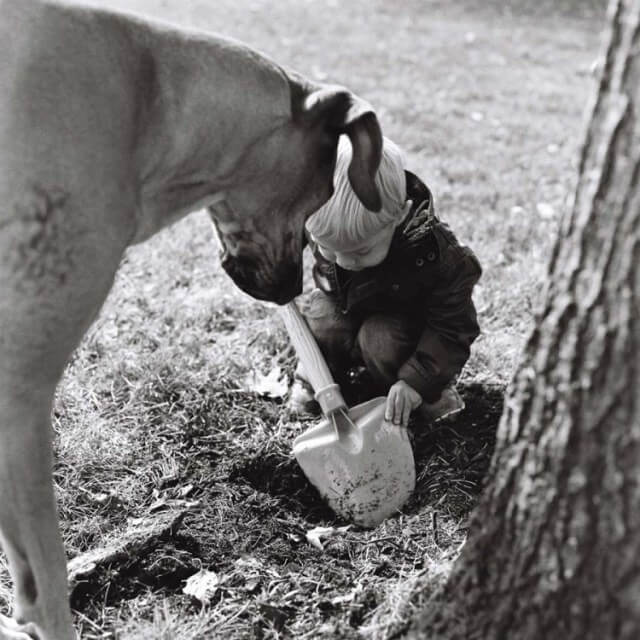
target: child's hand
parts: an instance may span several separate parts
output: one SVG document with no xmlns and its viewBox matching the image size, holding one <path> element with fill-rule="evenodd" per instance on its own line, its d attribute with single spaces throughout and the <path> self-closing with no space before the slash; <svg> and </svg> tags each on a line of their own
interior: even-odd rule
<svg viewBox="0 0 640 640">
<path fill-rule="evenodd" d="M 396 425 L 407 426 L 411 412 L 421 405 L 422 401 L 422 396 L 404 381 L 400 380 L 393 385 L 390 389 L 387 397 L 385 413 L 385 420 L 391 422 Z"/>
</svg>

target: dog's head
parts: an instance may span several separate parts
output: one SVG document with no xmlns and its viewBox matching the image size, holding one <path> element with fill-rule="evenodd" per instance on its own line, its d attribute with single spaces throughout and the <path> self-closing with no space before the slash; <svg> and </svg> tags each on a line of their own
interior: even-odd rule
<svg viewBox="0 0 640 640">
<path fill-rule="evenodd" d="M 380 162 L 382 146 L 382 135 L 376 115 L 368 104 L 342 87 L 328 86 L 311 87 L 303 80 L 290 75 L 291 99 L 291 117 L 280 123 L 249 147 L 234 170 L 234 181 L 225 191 L 225 200 L 209 208 L 222 248 L 222 265 L 237 285 L 251 296 L 284 304 L 300 293 L 302 286 L 302 252 L 304 245 L 304 224 L 307 218 L 327 201 L 333 193 L 333 177 L 338 139 L 343 134 L 348 135 L 354 149 L 348 176 L 354 191 L 369 210 L 379 211 L 381 204 L 374 178 Z"/>
</svg>

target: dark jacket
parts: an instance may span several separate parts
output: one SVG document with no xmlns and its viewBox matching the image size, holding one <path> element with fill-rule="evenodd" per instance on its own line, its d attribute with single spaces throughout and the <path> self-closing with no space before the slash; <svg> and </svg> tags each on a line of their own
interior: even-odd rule
<svg viewBox="0 0 640 640">
<path fill-rule="evenodd" d="M 311 242 L 315 260 L 313 275 L 316 285 L 335 300 L 342 312 L 362 319 L 374 313 L 395 313 L 406 314 L 419 325 L 421 332 L 415 351 L 401 367 L 397 375 L 418 391 L 427 402 L 436 400 L 445 386 L 460 372 L 470 354 L 470 346 L 479 333 L 475 309 L 471 297 L 472 289 L 482 273 L 480 265 L 471 249 L 460 245 L 448 226 L 435 216 L 430 190 L 413 174 L 407 171 L 407 199 L 414 201 L 409 214 L 396 230 L 386 259 L 379 265 L 356 272 L 345 270 L 323 258 Z"/>
</svg>

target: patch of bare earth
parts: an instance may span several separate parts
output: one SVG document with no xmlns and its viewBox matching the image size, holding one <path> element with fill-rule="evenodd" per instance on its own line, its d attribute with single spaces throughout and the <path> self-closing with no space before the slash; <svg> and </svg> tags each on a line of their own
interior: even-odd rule
<svg viewBox="0 0 640 640">
<path fill-rule="evenodd" d="M 206 624 L 194 637 L 258 638 L 284 636 L 307 638 L 359 637 L 360 633 L 379 638 L 403 627 L 425 594 L 408 589 L 409 584 L 425 575 L 437 583 L 465 538 L 467 514 L 474 504 L 491 456 L 497 423 L 502 411 L 502 389 L 473 384 L 460 389 L 468 406 L 463 413 L 432 428 L 412 422 L 412 435 L 418 476 L 416 490 L 402 514 L 371 530 L 358 529 L 336 519 L 304 477 L 290 451 L 292 438 L 314 420 L 294 424 L 282 419 L 282 406 L 250 394 L 234 399 L 246 411 L 244 420 L 229 414 L 225 392 L 212 395 L 211 388 L 195 389 L 171 385 L 156 400 L 166 398 L 168 406 L 181 407 L 190 413 L 189 427 L 166 431 L 161 435 L 178 459 L 188 461 L 177 474 L 157 480 L 149 517 L 185 508 L 186 514 L 178 527 L 151 537 L 147 534 L 139 548 L 99 567 L 78 583 L 72 594 L 73 609 L 92 620 L 129 602 L 138 615 L 152 619 L 159 599 L 180 610 L 184 616 L 197 616 L 202 604 L 183 595 L 184 580 L 204 567 L 218 574 L 217 590 L 207 605 Z M 322 540 L 323 551 L 309 543 L 306 533 L 318 526 L 334 528 L 334 535 Z M 139 637 L 149 633 L 146 626 Z"/>
</svg>

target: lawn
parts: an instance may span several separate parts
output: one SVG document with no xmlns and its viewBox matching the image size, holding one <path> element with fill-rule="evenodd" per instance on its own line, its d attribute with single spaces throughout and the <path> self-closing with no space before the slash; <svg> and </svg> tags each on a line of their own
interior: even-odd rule
<svg viewBox="0 0 640 640">
<path fill-rule="evenodd" d="M 343 527 L 308 485 L 290 453 L 291 440 L 313 421 L 299 421 L 286 410 L 286 398 L 268 398 L 254 391 L 255 374 L 266 375 L 278 367 L 288 376 L 295 360 L 275 306 L 254 301 L 236 289 L 219 267 L 218 250 L 205 214 L 195 214 L 127 252 L 103 311 L 69 364 L 55 404 L 56 457 L 55 478 L 65 545 L 70 559 L 134 538 L 139 542 L 83 573 L 74 586 L 71 603 L 83 638 L 227 638 L 389 638 L 401 631 L 448 571 L 467 535 L 467 515 L 476 502 L 490 458 L 504 394 L 545 284 L 546 262 L 562 214 L 568 208 L 575 178 L 577 155 L 604 18 L 603 3 L 595 0 L 477 2 L 472 0 L 279 0 L 113 0 L 104 4 L 138 11 L 192 27 L 215 30 L 248 42 L 282 63 L 319 80 L 344 84 L 375 105 L 385 134 L 406 148 L 408 166 L 433 188 L 437 211 L 479 256 L 485 271 L 475 297 L 483 330 L 459 383 L 468 408 L 437 428 L 411 422 L 418 480 L 416 491 L 403 513 L 372 530 Z M 183 591 L 187 577 L 206 570 L 212 583 L 204 603 Z M 328 529 L 319 549 L 306 534 L 317 526 Z M 8 596 L 6 570 L 1 566 L 0 605 Z M 144 523 L 167 523 L 152 534 L 141 533 Z"/>
</svg>

